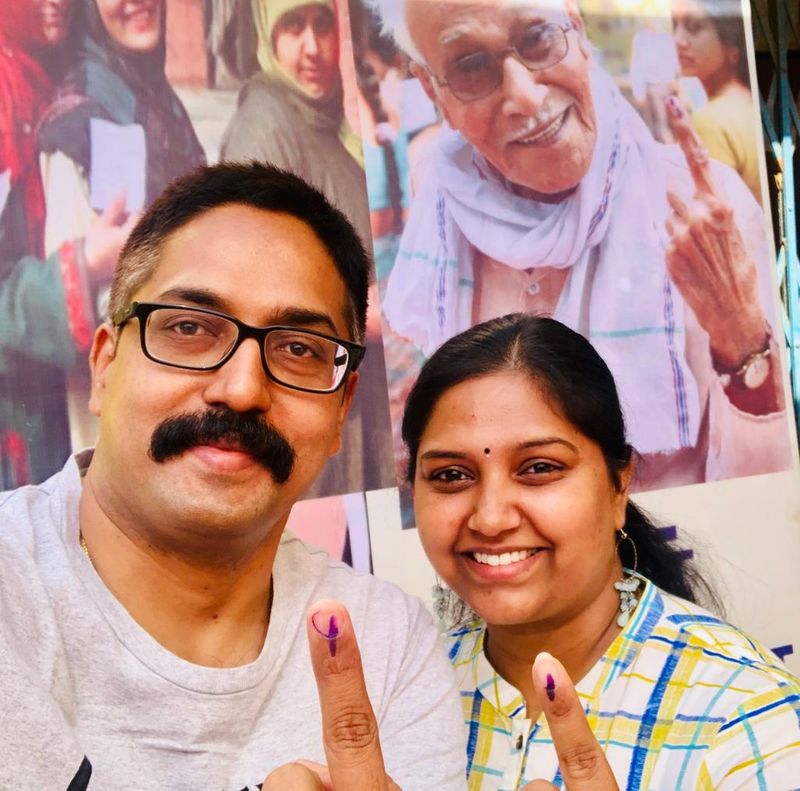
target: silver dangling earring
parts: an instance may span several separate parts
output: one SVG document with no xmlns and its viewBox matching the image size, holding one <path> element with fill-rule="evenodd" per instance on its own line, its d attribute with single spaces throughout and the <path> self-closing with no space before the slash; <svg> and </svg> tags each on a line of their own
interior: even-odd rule
<svg viewBox="0 0 800 791">
<path fill-rule="evenodd" d="M 432 602 L 434 613 L 442 625 L 449 631 L 457 627 L 463 626 L 475 620 L 479 617 L 475 612 L 450 589 L 444 586 L 437 574 L 435 578 L 435 583 L 432 589 Z"/>
<path fill-rule="evenodd" d="M 638 556 L 635 543 L 625 530 L 621 527 L 617 544 L 617 550 L 621 543 L 626 540 L 630 542 L 633 551 L 634 561 L 632 573 L 613 584 L 620 597 L 619 614 L 617 618 L 617 624 L 623 629 L 629 621 L 631 613 L 639 603 L 635 595 L 641 584 L 641 579 L 635 576 L 638 563 Z"/>
<path fill-rule="evenodd" d="M 445 621 L 447 613 L 450 596 L 449 590 L 445 588 L 437 574 L 435 576 L 435 582 L 432 588 L 432 604 L 433 610 L 437 618 L 441 621 Z"/>
</svg>

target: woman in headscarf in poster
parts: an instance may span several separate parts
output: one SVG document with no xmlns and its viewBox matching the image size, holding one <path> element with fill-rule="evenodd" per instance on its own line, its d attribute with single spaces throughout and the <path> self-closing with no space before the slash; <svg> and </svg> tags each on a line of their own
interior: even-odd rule
<svg viewBox="0 0 800 791">
<path fill-rule="evenodd" d="M 249 80 L 241 92 L 237 111 L 226 130 L 221 149 L 221 158 L 231 160 L 255 159 L 268 162 L 292 171 L 317 187 L 354 222 L 365 244 L 370 244 L 369 219 L 361 143 L 345 117 L 342 80 L 339 65 L 339 36 L 333 0 L 252 0 L 252 9 L 258 37 L 258 60 L 261 71 Z"/>
<path fill-rule="evenodd" d="M 252 0 L 252 10 L 258 37 L 258 60 L 261 70 L 247 82 L 239 97 L 239 106 L 223 137 L 221 159 L 266 161 L 289 170 L 320 189 L 351 221 L 370 251 L 370 222 L 361 141 L 346 119 L 343 81 L 340 66 L 340 31 L 336 16 L 347 9 L 334 6 L 333 0 Z M 359 371 L 360 381 L 344 430 L 342 450 L 327 466 L 307 496 L 314 497 L 383 488 L 395 484 L 391 458 L 391 434 L 382 346 L 377 314 L 371 311 L 367 331 L 367 358 Z M 370 303 L 377 305 L 377 294 L 373 294 Z"/>
<path fill-rule="evenodd" d="M 93 275 L 111 270 L 127 229 L 118 226 L 113 217 L 101 217 L 86 228 L 86 237 L 67 240 L 44 258 L 45 203 L 36 142 L 36 125 L 52 96 L 53 86 L 45 67 L 59 51 L 68 34 L 73 0 L 3 0 L 0 6 L 0 315 L 0 486 L 4 489 L 42 480 L 61 467 L 70 451 L 64 389 L 64 369 L 73 364 L 78 353 L 88 348 L 92 330 L 84 309 Z"/>
<path fill-rule="evenodd" d="M 150 203 L 173 179 L 206 162 L 204 153 L 184 107 L 165 77 L 165 0 L 76 0 L 73 34 L 76 48 L 74 59 L 39 127 L 47 210 L 45 250 L 49 252 L 71 239 L 82 235 L 99 210 L 131 218 Z M 70 373 L 70 422 L 74 443 L 84 445 L 94 441 L 94 423 L 85 409 L 89 375 L 81 368 Z M 107 280 L 97 281 L 89 305 L 92 325 L 103 312 Z"/>
</svg>

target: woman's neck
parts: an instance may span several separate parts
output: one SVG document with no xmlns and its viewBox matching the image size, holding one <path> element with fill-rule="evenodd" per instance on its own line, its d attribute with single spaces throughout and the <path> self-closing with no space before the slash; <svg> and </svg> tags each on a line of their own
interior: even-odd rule
<svg viewBox="0 0 800 791">
<path fill-rule="evenodd" d="M 707 96 L 709 100 L 732 93 L 743 91 L 747 92 L 747 89 L 731 71 L 729 68 L 725 67 L 710 75 L 705 78 L 702 83 Z"/>
<path fill-rule="evenodd" d="M 541 712 L 533 687 L 531 668 L 535 657 L 542 651 L 548 651 L 563 664 L 574 684 L 578 684 L 608 649 L 621 630 L 616 621 L 619 608 L 619 593 L 610 585 L 584 609 L 575 616 L 559 623 L 529 624 L 514 626 L 487 626 L 485 650 L 488 659 L 498 673 L 521 692 L 526 701 L 528 718 L 536 720 Z"/>
</svg>

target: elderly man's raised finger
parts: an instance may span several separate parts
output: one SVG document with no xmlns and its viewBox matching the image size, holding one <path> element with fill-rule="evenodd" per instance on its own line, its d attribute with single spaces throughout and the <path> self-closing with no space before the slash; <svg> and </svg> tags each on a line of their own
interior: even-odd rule
<svg viewBox="0 0 800 791">
<path fill-rule="evenodd" d="M 323 739 L 331 781 L 336 791 L 380 791 L 388 787 L 379 739 L 378 726 L 368 697 L 359 650 L 349 614 L 341 603 L 333 600 L 324 600 L 312 605 L 307 617 L 307 629 L 310 653 L 317 684 L 322 716 Z"/>
<path fill-rule="evenodd" d="M 578 696 L 568 675 L 561 664 L 552 656 L 543 652 L 536 657 L 532 671 L 535 692 L 547 720 L 558 757 L 560 769 L 567 791 L 618 791 L 618 786 L 603 751 L 591 730 Z"/>
<path fill-rule="evenodd" d="M 717 191 L 711 172 L 710 160 L 707 149 L 692 126 L 687 113 L 675 96 L 671 96 L 666 99 L 666 105 L 668 122 L 677 142 L 684 154 L 698 195 L 716 195 Z"/>
</svg>

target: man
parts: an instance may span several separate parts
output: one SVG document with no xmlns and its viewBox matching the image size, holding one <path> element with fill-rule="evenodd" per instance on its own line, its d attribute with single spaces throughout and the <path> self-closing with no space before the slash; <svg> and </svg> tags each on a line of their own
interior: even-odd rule
<svg viewBox="0 0 800 791">
<path fill-rule="evenodd" d="M 255 788 L 276 767 L 300 757 L 325 762 L 320 715 L 303 624 L 306 609 L 335 656 L 336 635 L 351 628 L 360 642 L 368 691 L 383 740 L 385 769 L 402 788 L 461 788 L 464 784 L 462 729 L 451 674 L 432 623 L 419 602 L 369 576 L 360 576 L 282 532 L 292 506 L 336 449 L 356 384 L 367 303 L 368 260 L 352 226 L 314 189 L 290 174 L 268 166 L 224 164 L 194 172 L 171 186 L 146 213 L 125 246 L 112 285 L 109 322 L 97 329 L 91 353 L 92 390 L 89 408 L 100 418 L 97 448 L 72 457 L 61 472 L 43 484 L 6 493 L 0 504 L 0 683 L 11 683 L 4 715 L 1 786 L 84 787 L 91 771 L 90 788 Z M 359 737 L 359 724 L 343 712 L 334 735 L 346 745 Z M 320 598 L 338 600 L 350 611 L 350 622 L 328 604 L 311 605 Z"/>
<path fill-rule="evenodd" d="M 572 0 L 546 4 L 423 0 L 385 1 L 384 21 L 416 62 L 412 69 L 446 121 L 408 219 L 383 306 L 392 333 L 409 341 L 408 359 L 428 356 L 446 338 L 483 319 L 521 310 L 552 315 L 586 335 L 606 359 L 620 388 L 633 443 L 641 455 L 638 486 L 652 488 L 787 469 L 791 461 L 782 382 L 770 308 L 773 298 L 762 212 L 735 173 L 709 160 L 676 100 L 668 101 L 667 114 L 680 148 L 658 144 L 608 76 L 594 61 L 581 18 Z M 392 400 L 402 400 L 402 384 Z"/>
</svg>

